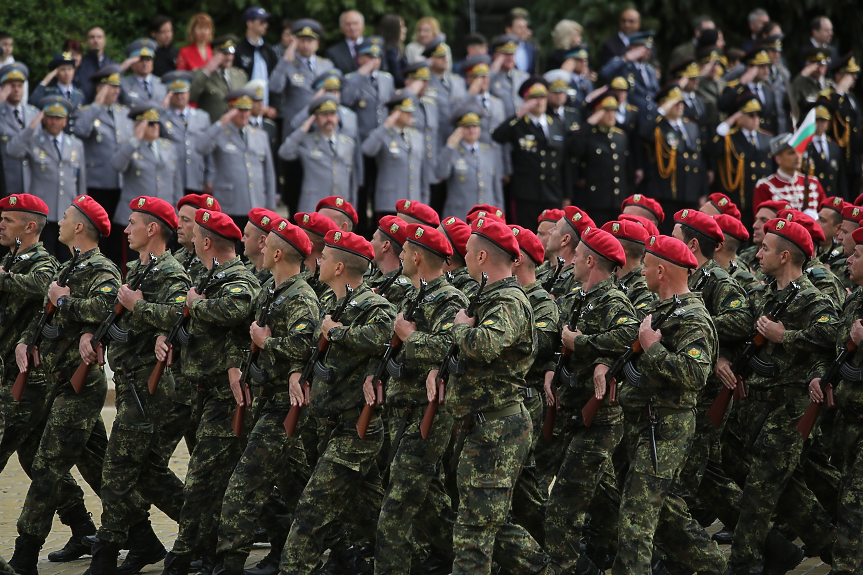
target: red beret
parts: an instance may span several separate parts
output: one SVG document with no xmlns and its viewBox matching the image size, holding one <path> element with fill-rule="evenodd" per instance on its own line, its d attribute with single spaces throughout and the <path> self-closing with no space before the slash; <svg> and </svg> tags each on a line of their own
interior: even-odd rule
<svg viewBox="0 0 863 575">
<path fill-rule="evenodd" d="M 852 221 L 860 225 L 863 218 L 863 207 L 859 207 L 855 205 L 846 204 L 842 211 L 842 216 L 844 220 Z"/>
<path fill-rule="evenodd" d="M 655 200 L 641 194 L 635 194 L 622 201 L 621 210 L 630 205 L 639 207 L 652 213 L 661 224 L 664 219 L 664 212 L 660 204 Z"/>
<path fill-rule="evenodd" d="M 338 211 L 349 217 L 355 226 L 358 225 L 359 220 L 355 208 L 345 199 L 339 196 L 329 196 L 319 201 L 316 207 L 315 211 L 318 212 L 322 209 L 327 208 Z"/>
<path fill-rule="evenodd" d="M 49 213 L 49 209 L 46 203 L 41 199 L 34 195 L 23 193 L 25 194 L 14 194 L 0 199 L 0 212 L 4 211 L 24 211 L 47 216 Z"/>
<path fill-rule="evenodd" d="M 374 250 L 371 243 L 360 235 L 349 232 L 337 231 L 329 231 L 325 237 L 325 242 L 328 247 L 341 250 L 361 257 L 371 262 L 374 258 Z"/>
<path fill-rule="evenodd" d="M 823 200 L 819 203 L 818 210 L 819 211 L 822 209 L 827 208 L 835 211 L 841 214 L 842 210 L 847 203 L 845 200 L 837 196 L 828 197 Z"/>
<path fill-rule="evenodd" d="M 540 265 L 544 261 L 545 253 L 545 249 L 537 236 L 533 232 L 518 225 L 509 225 L 510 228 L 521 250 L 527 254 L 536 265 Z"/>
<path fill-rule="evenodd" d="M 707 214 L 696 210 L 685 209 L 677 212 L 674 216 L 674 222 L 699 232 L 720 243 L 724 240 L 723 232 L 716 221 Z"/>
<path fill-rule="evenodd" d="M 586 246 L 596 253 L 621 267 L 626 266 L 626 257 L 621 243 L 617 240 L 613 234 L 598 228 L 587 228 L 583 234 L 581 240 Z"/>
<path fill-rule="evenodd" d="M 739 208 L 730 199 L 727 195 L 720 193 L 713 193 L 708 196 L 708 202 L 723 214 L 727 214 L 738 219 L 742 218 Z"/>
<path fill-rule="evenodd" d="M 185 205 L 190 205 L 196 209 L 206 209 L 212 212 L 220 212 L 221 208 L 217 200 L 212 196 L 208 194 L 189 194 L 180 199 L 177 205 L 177 210 L 178 210 Z"/>
<path fill-rule="evenodd" d="M 403 199 L 396 202 L 396 210 L 398 214 L 403 214 L 415 219 L 425 225 L 432 227 L 437 227 L 440 223 L 440 218 L 434 209 L 427 205 L 420 202 L 406 199 Z"/>
<path fill-rule="evenodd" d="M 596 227 L 594 222 L 586 212 L 575 206 L 568 206 L 564 208 L 565 217 L 565 221 L 575 230 L 578 237 L 580 238 L 583 231 L 589 227 Z"/>
<path fill-rule="evenodd" d="M 863 227 L 857 229 L 852 232 L 852 239 L 858 244 L 863 244 Z"/>
<path fill-rule="evenodd" d="M 396 216 L 391 215 L 387 215 L 380 218 L 378 228 L 388 239 L 397 243 L 400 247 L 403 246 L 407 236 L 407 222 Z"/>
<path fill-rule="evenodd" d="M 163 222 L 170 228 L 175 231 L 178 226 L 178 217 L 172 205 L 165 201 L 159 198 L 146 196 L 141 196 L 132 200 L 129 205 L 130 210 L 149 214 L 157 218 Z"/>
<path fill-rule="evenodd" d="M 110 235 L 111 225 L 110 218 L 104 208 L 98 202 L 88 195 L 82 195 L 75 198 L 72 205 L 82 212 L 95 227 L 102 237 L 107 237 Z"/>
<path fill-rule="evenodd" d="M 280 218 L 278 214 L 270 210 L 263 208 L 257 207 L 251 209 L 248 213 L 249 221 L 255 226 L 265 233 L 269 233 L 272 227 L 272 222 Z"/>
<path fill-rule="evenodd" d="M 565 212 L 560 209 L 544 209 L 538 217 L 538 223 L 545 221 L 555 223 L 561 219 L 565 218 Z"/>
<path fill-rule="evenodd" d="M 806 214 L 798 210 L 789 209 L 779 210 L 776 217 L 789 221 L 793 221 L 803 226 L 811 236 L 813 242 L 822 242 L 826 240 L 826 236 L 817 221 Z"/>
<path fill-rule="evenodd" d="M 492 205 L 486 204 L 476 205 L 471 208 L 467 214 L 465 219 L 468 224 L 470 224 L 476 219 L 480 217 L 490 217 L 498 219 L 500 222 L 505 223 L 505 215 L 502 209 Z"/>
<path fill-rule="evenodd" d="M 621 214 L 617 217 L 619 221 L 631 221 L 640 224 L 648 233 L 648 238 L 651 236 L 656 236 L 660 235 L 658 228 L 651 220 L 645 217 L 632 214 Z"/>
<path fill-rule="evenodd" d="M 221 212 L 217 212 L 199 208 L 196 210 L 195 219 L 196 224 L 227 239 L 234 241 L 240 241 L 242 238 L 242 233 L 236 225 L 231 217 Z"/>
<path fill-rule="evenodd" d="M 857 206 L 863 206 L 863 194 L 861 194 L 854 200 L 853 204 Z"/>
<path fill-rule="evenodd" d="M 812 257 L 814 250 L 812 239 L 810 234 L 804 226 L 793 221 L 789 221 L 779 218 L 774 218 L 765 223 L 764 228 L 764 233 L 774 233 L 789 241 L 799 248 L 807 257 Z"/>
<path fill-rule="evenodd" d="M 296 225 L 305 230 L 316 234 L 322 237 L 330 230 L 339 230 L 338 225 L 331 219 L 316 212 L 310 213 L 304 213 L 300 212 L 295 214 L 294 218 Z"/>
<path fill-rule="evenodd" d="M 443 220 L 441 224 L 442 231 L 450 242 L 455 252 L 459 253 L 463 259 L 466 254 L 466 245 L 471 233 L 470 226 L 458 218 L 454 217 L 448 217 Z"/>
<path fill-rule="evenodd" d="M 484 217 L 480 217 L 475 220 L 471 226 L 472 233 L 480 236 L 486 239 L 502 249 L 514 258 L 520 257 L 520 249 L 517 241 L 510 228 L 496 219 Z"/>
<path fill-rule="evenodd" d="M 631 220 L 616 220 L 608 222 L 602 226 L 601 230 L 609 233 L 619 240 L 625 240 L 644 245 L 650 237 L 650 235 L 644 226 Z"/>
<path fill-rule="evenodd" d="M 683 242 L 670 236 L 658 235 L 660 236 L 651 236 L 646 246 L 646 251 L 658 257 L 684 268 L 696 269 L 698 266 L 697 258 Z"/>
<path fill-rule="evenodd" d="M 448 259 L 453 253 L 453 249 L 449 241 L 443 232 L 434 227 L 412 223 L 407 225 L 406 241 L 420 246 L 430 251 L 443 258 Z"/>
<path fill-rule="evenodd" d="M 738 219 L 726 214 L 719 214 L 713 217 L 725 236 L 731 236 L 742 242 L 748 240 L 750 236 L 749 232 L 739 219 Z"/>
<path fill-rule="evenodd" d="M 772 200 L 767 200 L 760 203 L 756 208 L 756 213 L 763 208 L 766 208 L 776 212 L 783 209 L 790 208 L 790 204 L 786 201 Z"/>
<path fill-rule="evenodd" d="M 271 232 L 275 234 L 288 243 L 304 256 L 310 255 L 312 250 L 312 244 L 305 232 L 299 227 L 277 216 L 271 223 Z"/>
</svg>

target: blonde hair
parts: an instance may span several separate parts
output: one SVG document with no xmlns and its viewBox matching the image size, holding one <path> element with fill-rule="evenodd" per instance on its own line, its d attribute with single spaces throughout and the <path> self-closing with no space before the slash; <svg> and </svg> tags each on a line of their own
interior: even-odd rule
<svg viewBox="0 0 863 575">
<path fill-rule="evenodd" d="M 209 43 L 213 40 L 214 24 L 212 19 L 207 13 L 198 13 L 192 17 L 187 28 L 187 33 L 186 37 L 188 45 L 196 45 L 196 39 L 194 33 L 196 28 L 200 26 L 205 26 L 209 28 L 209 35 L 205 42 L 205 43 Z"/>
<path fill-rule="evenodd" d="M 436 36 L 441 33 L 440 25 L 437 19 L 433 17 L 424 17 L 417 22 L 415 26 L 413 39 L 415 42 L 419 42 L 418 38 L 419 34 L 419 30 L 422 25 L 427 24 L 432 28 L 433 35 Z"/>
<path fill-rule="evenodd" d="M 575 21 L 565 19 L 558 22 L 555 26 L 551 34 L 554 45 L 556 49 L 564 50 L 569 48 L 573 45 L 572 40 L 573 35 L 577 33 L 579 36 L 583 36 L 583 27 Z"/>
</svg>

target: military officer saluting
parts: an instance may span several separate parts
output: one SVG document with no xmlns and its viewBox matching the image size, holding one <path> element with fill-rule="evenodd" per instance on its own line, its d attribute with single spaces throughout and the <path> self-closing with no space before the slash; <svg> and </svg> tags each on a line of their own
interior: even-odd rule
<svg viewBox="0 0 863 575">
<path fill-rule="evenodd" d="M 580 106 L 576 106 L 574 100 L 575 95 L 567 80 L 572 75 L 564 70 L 552 70 L 542 75 L 548 84 L 548 107 L 549 113 L 562 122 L 571 131 L 577 129 L 579 124 L 582 120 L 582 112 Z"/>
<path fill-rule="evenodd" d="M 85 103 L 85 92 L 73 83 L 76 65 L 77 64 L 71 52 L 63 52 L 54 55 L 49 64 L 49 72 L 32 93 L 29 100 L 38 103 L 44 96 L 58 95 L 72 103 L 74 112 Z M 72 134 L 76 114 L 72 113 L 65 129 L 66 133 Z"/>
<path fill-rule="evenodd" d="M 341 94 L 344 78 L 341 72 L 336 68 L 331 69 L 318 75 L 315 79 L 312 87 L 316 95 L 328 95 L 333 97 L 339 102 L 338 111 L 338 120 L 340 131 L 347 136 L 358 142 L 358 122 L 356 112 L 341 104 Z M 309 116 L 308 108 L 298 111 L 291 121 L 291 130 L 296 130 Z"/>
<path fill-rule="evenodd" d="M 431 74 L 428 61 L 421 61 L 405 67 L 401 71 L 405 78 L 406 88 L 414 94 L 416 103 L 416 110 L 413 116 L 413 126 L 423 135 L 425 155 L 423 161 L 431 164 L 431 170 L 433 174 L 437 163 L 439 140 L 439 133 L 442 129 L 440 125 L 446 122 L 447 116 L 441 115 L 450 109 L 450 105 L 442 106 L 438 104 L 436 99 L 428 95 L 429 82 Z M 438 181 L 433 178 L 427 182 L 428 187 Z"/>
<path fill-rule="evenodd" d="M 515 61 L 515 54 L 521 41 L 516 35 L 502 35 L 493 40 L 490 47 L 493 53 L 490 68 L 490 93 L 503 101 L 505 117 L 512 117 L 522 105 L 523 99 L 520 88 L 529 77 L 527 73 L 516 68 Z"/>
<path fill-rule="evenodd" d="M 626 53 L 621 56 L 616 56 L 607 62 L 602 68 L 599 75 L 603 78 L 610 80 L 616 77 L 623 77 L 629 80 L 632 87 L 629 98 L 630 102 L 638 108 L 640 115 L 640 121 L 644 122 L 656 113 L 657 97 L 660 87 L 656 70 L 650 62 L 653 55 L 655 31 L 642 31 L 629 36 Z"/>
<path fill-rule="evenodd" d="M 360 142 L 364 141 L 374 129 L 382 125 L 387 117 L 386 103 L 391 99 L 395 91 L 393 77 L 387 72 L 379 70 L 383 53 L 381 38 L 367 37 L 356 47 L 359 69 L 346 75 L 342 87 L 341 99 L 343 104 L 355 112 L 358 117 L 358 130 Z"/>
<path fill-rule="evenodd" d="M 38 109 L 31 105 L 24 103 L 25 92 L 24 87 L 29 75 L 27 66 L 19 62 L 14 62 L 0 68 L 0 158 L 2 160 L 6 194 L 15 194 L 26 193 L 30 191 L 28 163 L 26 159 L 22 162 L 9 157 L 7 149 L 10 140 L 25 129 L 39 113 Z"/>
<path fill-rule="evenodd" d="M 427 59 L 430 72 L 430 76 L 426 94 L 437 102 L 438 116 L 443 124 L 449 116 L 454 105 L 466 96 L 466 85 L 464 79 L 451 71 L 452 64 L 448 55 L 449 49 L 442 34 L 428 42 L 423 51 L 422 56 Z M 440 134 L 440 141 L 437 146 L 442 146 L 446 134 Z M 402 69 L 403 74 L 406 69 Z"/>
<path fill-rule="evenodd" d="M 156 41 L 148 38 L 143 38 L 133 42 L 126 46 L 125 51 L 128 59 L 132 59 L 131 67 L 132 73 L 124 77 L 121 82 L 121 89 L 120 100 L 122 104 L 132 107 L 140 103 L 151 101 L 161 102 L 165 98 L 167 91 L 160 79 L 152 74 L 153 66 L 153 60 L 157 47 Z"/>
<path fill-rule="evenodd" d="M 474 104 L 467 104 L 457 109 L 449 121 L 456 130 L 448 137 L 446 147 L 442 149 L 438 158 L 436 178 L 447 183 L 447 196 L 442 213 L 463 217 L 472 206 L 479 204 L 503 205 L 504 201 L 502 188 L 503 170 L 500 160 L 500 154 L 491 145 L 480 142 L 482 109 Z"/>
<path fill-rule="evenodd" d="M 328 196 L 337 195 L 355 202 L 358 170 L 360 165 L 359 146 L 354 139 L 342 133 L 339 123 L 339 101 L 331 95 L 323 95 L 312 101 L 308 109 L 309 116 L 284 142 L 279 149 L 279 157 L 284 160 L 300 160 L 303 167 L 303 178 L 297 210 L 301 212 L 312 212 L 319 201 Z"/>
<path fill-rule="evenodd" d="M 253 103 L 253 95 L 251 91 L 240 89 L 228 93 L 225 97 L 230 109 L 221 119 L 196 138 L 196 149 L 199 153 L 212 156 L 214 171 L 214 197 L 219 199 L 223 212 L 229 214 L 241 229 L 246 225 L 248 211 L 253 207 L 264 207 L 268 209 L 276 209 L 276 192 L 274 164 L 269 143 L 264 132 L 248 125 Z"/>
<path fill-rule="evenodd" d="M 27 128 L 11 139 L 7 146 L 9 157 L 19 161 L 23 160 L 29 173 L 30 191 L 44 200 L 49 206 L 49 220 L 44 231 L 45 249 L 54 255 L 61 255 L 57 239 L 58 223 L 50 221 L 50 213 L 59 213 L 65 204 L 77 195 L 86 195 L 86 166 L 83 145 L 79 139 L 62 131 L 73 108 L 71 103 L 58 96 L 49 96 L 38 102 L 42 111 L 32 120 Z"/>
<path fill-rule="evenodd" d="M 231 91 L 240 89 L 248 82 L 248 78 L 244 70 L 233 65 L 236 49 L 236 40 L 233 36 L 228 35 L 215 39 L 212 44 L 213 57 L 202 67 L 193 72 L 193 79 L 190 91 L 190 100 L 196 104 L 198 109 L 207 112 L 212 122 L 223 115 L 229 110 L 224 97 Z"/>
<path fill-rule="evenodd" d="M 192 79 L 192 73 L 180 71 L 173 71 L 162 76 L 162 81 L 165 85 L 169 95 L 165 112 L 159 114 L 162 127 L 161 136 L 173 142 L 176 148 L 178 159 L 178 168 L 181 174 L 182 189 L 184 194 L 211 192 L 212 188 L 213 169 L 210 156 L 202 155 L 195 150 L 194 141 L 197 135 L 210 127 L 211 121 L 208 112 L 189 106 L 189 95 Z"/>
<path fill-rule="evenodd" d="M 825 97 L 820 97 L 814 104 L 816 114 L 815 133 L 807 148 L 807 158 L 809 166 L 804 165 L 802 169 L 808 171 L 814 168 L 814 172 L 827 196 L 838 196 L 842 198 L 849 198 L 845 168 L 844 153 L 840 145 L 827 135 L 832 118 L 832 111 L 835 107 L 830 100 Z M 803 108 L 808 112 L 811 106 Z"/>
<path fill-rule="evenodd" d="M 491 145 L 499 156 L 504 175 L 511 174 L 511 157 L 508 146 L 499 144 L 492 139 L 492 135 L 495 129 L 504 122 L 507 117 L 503 101 L 489 91 L 490 83 L 490 68 L 491 60 L 487 54 L 478 54 L 466 58 L 463 63 L 463 68 L 468 84 L 468 91 L 461 101 L 453 104 L 452 109 L 456 110 L 467 104 L 475 104 L 479 106 L 481 111 L 480 116 L 481 123 L 479 141 Z M 443 141 L 442 147 L 446 145 L 446 138 L 451 134 L 452 126 L 440 130 Z"/>
</svg>

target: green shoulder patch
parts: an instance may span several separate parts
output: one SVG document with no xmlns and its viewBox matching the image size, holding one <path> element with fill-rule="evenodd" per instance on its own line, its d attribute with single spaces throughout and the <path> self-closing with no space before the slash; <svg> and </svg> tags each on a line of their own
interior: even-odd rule
<svg viewBox="0 0 863 575">
<path fill-rule="evenodd" d="M 493 320 L 485 320 L 482 325 L 487 326 L 494 325 L 495 321 Z"/>
<path fill-rule="evenodd" d="M 296 331 L 300 331 L 306 328 L 308 324 L 309 323 L 303 322 L 296 324 L 293 329 Z"/>
<path fill-rule="evenodd" d="M 441 329 L 445 331 L 446 330 L 450 329 L 454 324 L 450 322 L 444 324 Z"/>
<path fill-rule="evenodd" d="M 180 295 L 175 297 L 175 303 L 184 303 L 186 300 L 186 296 L 184 295 Z"/>
<path fill-rule="evenodd" d="M 732 309 L 736 309 L 741 307 L 743 302 L 739 299 L 735 299 L 730 302 L 729 301 L 728 307 Z"/>
<path fill-rule="evenodd" d="M 244 291 L 244 288 L 240 287 L 235 287 L 230 289 L 230 293 L 240 293 Z"/>
<path fill-rule="evenodd" d="M 830 319 L 831 318 L 827 315 L 821 315 L 816 321 L 816 322 L 821 323 L 825 323 L 829 321 Z"/>
<path fill-rule="evenodd" d="M 692 358 L 694 359 L 698 359 L 701 357 L 702 353 L 701 349 L 695 348 L 694 347 L 687 350 L 687 355 Z"/>
<path fill-rule="evenodd" d="M 113 288 L 110 286 L 106 285 L 99 288 L 99 290 L 100 292 L 105 293 L 109 293 L 113 291 Z"/>
<path fill-rule="evenodd" d="M 543 328 L 547 326 L 548 324 L 547 322 L 543 321 L 541 322 L 536 322 L 535 326 L 539 328 Z"/>
</svg>

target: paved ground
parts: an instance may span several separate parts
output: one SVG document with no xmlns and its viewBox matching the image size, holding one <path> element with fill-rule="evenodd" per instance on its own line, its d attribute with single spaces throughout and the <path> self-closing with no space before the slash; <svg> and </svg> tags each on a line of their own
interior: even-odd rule
<svg viewBox="0 0 863 575">
<path fill-rule="evenodd" d="M 11 556 L 16 535 L 16 521 L 29 484 L 29 480 L 18 465 L 17 460 L 14 456 L 0 477 L 0 555 L 8 560 Z M 71 533 L 55 518 L 54 527 L 43 549 L 40 557 L 39 570 L 41 575 L 59 574 L 68 575 L 81 575 L 89 565 L 89 558 L 65 564 L 47 562 L 47 553 L 62 548 Z M 151 519 L 154 529 L 169 550 L 177 534 L 176 524 L 158 510 L 154 510 Z M 86 503 L 94 518 L 94 522 L 98 525 L 101 511 L 100 501 L 81 478 L 77 471 L 73 468 L 73 474 L 85 491 Z M 171 467 L 179 477 L 184 478 L 188 461 L 188 453 L 183 441 L 171 460 Z M 792 572 L 796 574 L 826 574 L 830 569 L 818 560 L 808 559 Z M 267 552 L 267 548 L 254 549 L 246 567 L 254 566 Z M 106 407 L 102 412 L 109 434 L 116 410 Z M 143 573 L 160 573 L 162 565 L 154 565 Z M 720 525 L 716 524 L 709 529 L 712 534 Z M 728 547 L 722 548 L 728 552 Z"/>
</svg>

